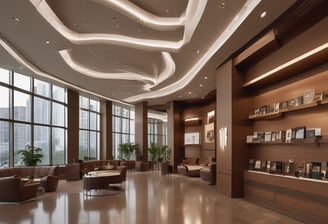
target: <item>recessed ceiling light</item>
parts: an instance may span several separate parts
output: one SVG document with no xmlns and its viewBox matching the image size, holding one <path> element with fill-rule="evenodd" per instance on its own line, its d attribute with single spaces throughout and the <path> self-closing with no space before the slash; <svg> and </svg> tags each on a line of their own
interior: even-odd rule
<svg viewBox="0 0 328 224">
<path fill-rule="evenodd" d="M 260 18 L 264 18 L 266 16 L 267 12 L 265 11 L 260 14 Z"/>
<path fill-rule="evenodd" d="M 198 85 L 201 87 L 204 85 L 202 84 Z"/>
<path fill-rule="evenodd" d="M 226 3 L 222 2 L 219 4 L 219 8 L 225 8 L 225 4 Z"/>
<path fill-rule="evenodd" d="M 197 54 L 201 53 L 200 52 L 200 51 L 201 50 L 197 49 L 192 50 Z"/>
<path fill-rule="evenodd" d="M 188 94 L 192 94 L 191 90 L 189 93 L 188 91 Z"/>
<path fill-rule="evenodd" d="M 203 78 L 206 80 L 209 78 L 206 76 Z"/>
<path fill-rule="evenodd" d="M 20 22 L 20 19 L 16 17 L 12 17 L 13 20 L 17 22 Z"/>
<path fill-rule="evenodd" d="M 48 39 L 45 43 L 49 45 L 51 43 Z"/>
</svg>

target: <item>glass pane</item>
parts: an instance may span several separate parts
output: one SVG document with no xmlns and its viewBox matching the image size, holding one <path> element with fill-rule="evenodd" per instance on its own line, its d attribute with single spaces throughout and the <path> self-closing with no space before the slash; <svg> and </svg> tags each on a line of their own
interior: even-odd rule
<svg viewBox="0 0 328 224">
<path fill-rule="evenodd" d="M 0 86 L 0 118 L 9 118 L 9 89 L 5 87 Z M 1 77 L 1 73 L 0 75 Z"/>
<path fill-rule="evenodd" d="M 122 119 L 122 133 L 129 133 L 129 119 Z"/>
<path fill-rule="evenodd" d="M 15 86 L 22 89 L 29 91 L 32 90 L 29 88 L 31 88 L 30 84 L 31 78 L 28 76 L 23 75 L 16 73 L 14 73 L 14 86 Z"/>
<path fill-rule="evenodd" d="M 112 156 L 116 159 L 120 159 L 119 158 L 118 148 L 121 143 L 121 135 L 117 133 L 113 134 L 113 151 L 114 155 Z"/>
<path fill-rule="evenodd" d="M 88 129 L 89 127 L 89 119 L 88 114 L 90 114 L 86 111 L 80 110 L 80 128 L 84 129 Z"/>
<path fill-rule="evenodd" d="M 53 94 L 52 98 L 55 100 L 66 103 L 66 92 L 64 88 L 54 85 L 52 87 L 52 96 Z"/>
<path fill-rule="evenodd" d="M 122 139 L 122 143 L 126 143 L 130 142 L 129 139 L 129 135 L 125 134 L 123 134 L 121 135 Z"/>
<path fill-rule="evenodd" d="M 97 114 L 95 113 L 90 112 L 90 130 L 97 130 Z"/>
<path fill-rule="evenodd" d="M 0 121 L 0 168 L 3 167 L 9 167 L 9 122 Z"/>
<path fill-rule="evenodd" d="M 122 117 L 130 118 L 129 117 L 129 110 L 125 108 L 122 108 Z"/>
<path fill-rule="evenodd" d="M 80 97 L 80 107 L 85 109 L 89 109 L 89 99 L 85 97 L 81 96 Z"/>
<path fill-rule="evenodd" d="M 64 105 L 57 103 L 53 102 L 52 105 L 53 105 L 52 112 L 52 124 L 55 125 L 64 127 L 65 125 L 65 109 Z"/>
<path fill-rule="evenodd" d="M 100 130 L 100 116 L 101 115 L 97 114 L 97 126 L 96 128 L 99 132 Z"/>
<path fill-rule="evenodd" d="M 0 82 L 2 82 L 8 84 L 9 84 L 9 71 L 4 69 L 1 69 L 0 67 Z"/>
<path fill-rule="evenodd" d="M 15 120 L 26 121 L 30 121 L 31 119 L 31 98 L 29 94 L 26 94 L 18 91 L 14 91 L 14 118 Z"/>
<path fill-rule="evenodd" d="M 25 149 L 27 145 L 31 145 L 31 125 L 24 124 L 14 123 L 14 165 L 16 166 L 20 165 L 24 165 L 22 161 L 20 160 L 18 154 L 17 156 L 17 151 Z"/>
<path fill-rule="evenodd" d="M 38 97 L 34 97 L 34 121 L 35 123 L 48 124 L 50 123 L 50 101 Z"/>
<path fill-rule="evenodd" d="M 134 143 L 135 141 L 135 136 L 134 135 L 130 135 L 129 138 L 130 138 L 130 142 Z"/>
<path fill-rule="evenodd" d="M 65 130 L 62 128 L 53 128 L 52 131 L 52 164 L 65 164 L 65 141 Z"/>
<path fill-rule="evenodd" d="M 115 105 L 113 111 L 114 114 L 118 116 L 121 116 L 121 107 Z"/>
<path fill-rule="evenodd" d="M 134 119 L 133 120 L 135 119 L 135 114 L 134 110 L 130 110 L 130 119 Z"/>
<path fill-rule="evenodd" d="M 40 165 L 49 165 L 50 163 L 50 151 L 49 147 L 50 143 L 49 135 L 50 131 L 49 132 L 50 128 L 45 126 L 34 126 L 34 146 L 42 149 L 42 155 L 43 153 L 42 163 L 41 161 Z"/>
<path fill-rule="evenodd" d="M 34 79 L 34 93 L 47 97 L 51 96 L 50 95 L 50 84 L 46 82 L 36 79 Z"/>
<path fill-rule="evenodd" d="M 114 124 L 113 131 L 116 132 L 121 132 L 121 124 L 120 126 L 121 122 L 120 123 L 121 119 L 118 117 L 114 117 L 114 119 L 113 126 Z"/>
<path fill-rule="evenodd" d="M 88 144 L 89 146 L 88 137 L 88 132 L 83 130 L 80 130 L 79 133 L 79 159 L 84 160 L 88 160 Z"/>
<path fill-rule="evenodd" d="M 99 101 L 94 100 L 90 99 L 90 110 L 94 111 L 99 112 Z"/>
<path fill-rule="evenodd" d="M 97 141 L 97 133 L 95 132 L 90 132 L 90 156 L 91 158 L 89 159 L 96 159 L 97 157 L 97 153 L 98 149 L 97 144 L 98 146 Z"/>
<path fill-rule="evenodd" d="M 130 134 L 134 134 L 135 132 L 135 124 L 134 120 L 130 120 Z"/>
</svg>

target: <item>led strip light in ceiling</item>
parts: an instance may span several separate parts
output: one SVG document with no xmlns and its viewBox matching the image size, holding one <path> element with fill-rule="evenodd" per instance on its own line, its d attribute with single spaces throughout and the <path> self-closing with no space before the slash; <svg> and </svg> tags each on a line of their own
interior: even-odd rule
<svg viewBox="0 0 328 224">
<path fill-rule="evenodd" d="M 94 33 L 86 34 L 78 33 L 70 29 L 62 23 L 62 22 L 52 10 L 45 0 L 30 0 L 30 1 L 43 18 L 60 34 L 70 41 L 75 44 L 109 44 L 128 47 L 146 50 L 157 50 L 169 52 L 179 50 L 183 46 L 190 41 L 192 35 L 195 30 L 204 11 L 208 0 L 190 0 L 185 14 L 185 31 L 182 40 L 178 41 L 173 41 L 145 39 L 136 38 L 115 34 Z M 121 1 L 121 8 L 123 13 L 128 11 L 128 1 Z M 147 14 L 143 11 L 139 11 L 139 14 L 143 15 Z M 144 17 L 137 17 L 141 20 Z M 167 19 L 160 19 L 163 22 Z"/>
<path fill-rule="evenodd" d="M 166 79 L 174 74 L 175 70 L 175 64 L 170 54 L 166 52 L 161 53 L 163 60 L 165 64 L 165 68 L 157 78 L 150 78 L 150 75 L 145 75 L 129 72 L 130 71 L 124 72 L 112 73 L 93 70 L 80 64 L 73 59 L 71 54 L 71 50 L 63 50 L 58 52 L 68 66 L 75 71 L 84 75 L 95 78 L 102 79 L 125 80 L 134 80 L 142 82 L 146 84 L 145 89 L 148 90 Z"/>
</svg>

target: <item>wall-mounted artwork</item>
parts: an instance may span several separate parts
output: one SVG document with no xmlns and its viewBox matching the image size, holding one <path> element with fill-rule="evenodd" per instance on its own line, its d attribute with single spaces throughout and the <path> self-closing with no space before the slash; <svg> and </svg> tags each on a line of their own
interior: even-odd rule
<svg viewBox="0 0 328 224">
<path fill-rule="evenodd" d="M 185 133 L 184 139 L 184 143 L 185 145 L 189 145 L 200 144 L 200 136 L 199 132 L 193 132 L 191 133 Z"/>
<path fill-rule="evenodd" d="M 215 112 L 214 110 L 207 113 L 207 123 L 213 123 L 214 122 Z"/>
<path fill-rule="evenodd" d="M 205 127 L 205 143 L 213 143 L 215 139 L 214 130 L 214 123 L 208 123 L 210 124 L 206 124 Z"/>
</svg>

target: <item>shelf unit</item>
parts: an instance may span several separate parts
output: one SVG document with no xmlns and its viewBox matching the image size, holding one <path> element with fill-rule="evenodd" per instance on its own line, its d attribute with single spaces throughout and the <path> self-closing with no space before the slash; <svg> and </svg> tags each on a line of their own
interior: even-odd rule
<svg viewBox="0 0 328 224">
<path fill-rule="evenodd" d="M 328 181 L 324 181 L 306 178 L 298 178 L 294 177 L 267 173 L 256 171 L 244 171 L 244 196 L 246 200 L 253 202 L 262 206 L 296 218 L 297 219 L 310 223 L 327 223 L 328 217 L 327 209 L 328 207 L 328 193 L 327 189 L 328 185 Z"/>
</svg>

